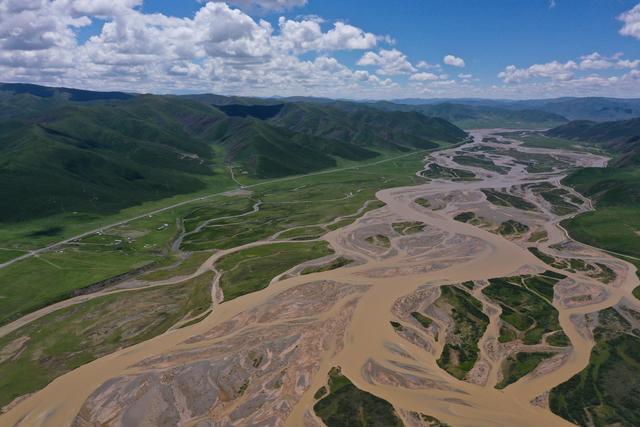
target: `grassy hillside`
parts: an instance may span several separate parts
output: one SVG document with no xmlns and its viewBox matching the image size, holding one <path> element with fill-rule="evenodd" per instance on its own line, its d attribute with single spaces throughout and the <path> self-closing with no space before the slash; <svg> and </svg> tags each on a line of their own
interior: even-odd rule
<svg viewBox="0 0 640 427">
<path fill-rule="evenodd" d="M 563 224 L 574 238 L 583 242 L 612 251 L 637 257 L 640 256 L 640 168 L 631 166 L 626 168 L 611 167 L 603 169 L 586 168 L 578 171 L 565 178 L 564 183 L 573 187 L 595 201 L 596 210 L 563 222 Z"/>
<path fill-rule="evenodd" d="M 562 116 L 570 120 L 580 120 L 605 121 L 626 120 L 640 116 L 640 99 L 611 98 L 599 97 L 563 97 L 559 98 L 533 100 L 477 99 L 471 98 L 449 99 L 405 99 L 395 100 L 394 103 L 410 105 L 431 105 L 447 103 L 463 104 L 467 106 L 490 107 L 512 110 L 535 110 Z"/>
<path fill-rule="evenodd" d="M 426 117 L 418 113 L 393 111 L 387 112 L 353 103 L 337 103 L 330 105 L 325 105 L 306 103 L 291 103 L 285 105 L 277 116 L 269 120 L 269 123 L 298 132 L 328 139 L 349 142 L 355 145 L 402 149 L 412 148 L 429 149 L 437 147 L 437 142 L 456 143 L 466 138 L 466 133 L 457 127 L 442 119 Z"/>
<path fill-rule="evenodd" d="M 640 119 L 600 123 L 585 121 L 575 121 L 547 132 L 551 136 L 591 143 L 600 146 L 614 157 L 608 168 L 601 169 L 591 168 L 582 169 L 569 175 L 563 182 L 594 200 L 596 210 L 563 222 L 573 237 L 586 243 L 619 253 L 639 257 L 640 250 Z"/>
<path fill-rule="evenodd" d="M 96 215 L 110 215 L 130 206 L 183 194 L 203 191 L 213 183 L 228 180 L 228 166 L 234 166 L 237 172 L 251 179 L 273 178 L 312 172 L 336 166 L 340 160 L 357 161 L 372 159 L 382 150 L 403 151 L 438 147 L 438 142 L 455 143 L 467 137 L 464 132 L 447 122 L 412 113 L 388 112 L 367 108 L 352 113 L 335 107 L 293 103 L 276 105 L 264 99 L 254 106 L 248 103 L 252 99 L 228 98 L 212 95 L 176 96 L 135 95 L 116 92 L 97 92 L 19 84 L 0 84 L 0 191 L 4 196 L 0 201 L 0 223 L 13 223 L 73 212 Z"/>
<path fill-rule="evenodd" d="M 514 110 L 491 106 L 466 105 L 455 103 L 445 103 L 425 105 L 404 105 L 387 102 L 379 102 L 371 105 L 385 110 L 396 111 L 415 111 L 427 116 L 441 118 L 463 128 L 493 128 L 497 127 L 510 128 L 547 128 L 568 122 L 565 117 L 552 113 L 532 109 Z"/>
<path fill-rule="evenodd" d="M 616 166 L 623 166 L 640 165 L 640 118 L 628 120 L 600 123 L 589 121 L 574 121 L 562 126 L 552 129 L 547 132 L 549 136 L 581 141 L 597 144 L 616 155 L 617 158 L 615 162 Z"/>
</svg>

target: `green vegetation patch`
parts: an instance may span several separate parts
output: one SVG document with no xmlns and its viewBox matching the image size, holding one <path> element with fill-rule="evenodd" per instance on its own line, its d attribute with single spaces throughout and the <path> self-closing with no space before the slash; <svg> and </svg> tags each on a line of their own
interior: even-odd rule
<svg viewBox="0 0 640 427">
<path fill-rule="evenodd" d="M 617 275 L 611 268 L 604 264 L 600 263 L 590 263 L 581 259 L 573 258 L 557 258 L 547 254 L 535 247 L 531 247 L 527 249 L 543 262 L 553 267 L 575 273 L 576 272 L 582 272 L 590 277 L 600 281 L 605 284 L 609 284 L 616 279 Z M 554 272 L 548 271 L 545 275 L 552 275 Z"/>
<path fill-rule="evenodd" d="M 476 219 L 476 216 L 474 212 L 463 212 L 453 217 L 453 219 L 460 222 L 466 223 L 470 222 L 475 219 Z"/>
<path fill-rule="evenodd" d="M 92 287 L 98 287 L 146 272 L 150 268 L 157 267 L 166 263 L 168 259 L 166 255 L 168 243 L 175 237 L 176 229 L 170 213 L 149 218 L 145 217 L 130 224 L 112 229 L 107 233 L 91 235 L 58 248 L 15 263 L 0 270 L 0 324 L 4 324 L 16 319 L 23 315 L 59 301 L 69 298 Z"/>
<path fill-rule="evenodd" d="M 433 322 L 434 321 L 430 318 L 419 312 L 412 312 L 411 315 L 414 319 L 418 321 L 424 328 L 428 328 Z"/>
<path fill-rule="evenodd" d="M 353 260 L 345 257 L 340 256 L 330 262 L 323 265 L 317 266 L 312 266 L 304 268 L 301 272 L 301 275 L 303 275 L 321 272 L 328 271 L 340 268 L 348 265 L 354 262 Z"/>
<path fill-rule="evenodd" d="M 582 371 L 566 382 L 553 389 L 550 395 L 550 409 L 556 414 L 578 425 L 608 426 L 612 425 L 635 426 L 640 425 L 640 339 L 629 323 L 612 307 L 598 313 L 599 321 L 594 333 L 596 344 L 592 351 L 588 366 Z"/>
<path fill-rule="evenodd" d="M 517 381 L 534 370 L 544 360 L 554 355 L 554 353 L 546 352 L 535 352 L 531 353 L 527 352 L 520 352 L 506 358 L 502 365 L 503 380 L 495 386 L 500 390 Z"/>
<path fill-rule="evenodd" d="M 408 235 L 418 233 L 424 230 L 427 224 L 417 221 L 412 221 L 410 222 L 401 222 L 392 224 L 393 229 L 398 233 L 404 235 Z"/>
<path fill-rule="evenodd" d="M 504 222 L 502 222 L 498 229 L 498 234 L 505 236 L 517 236 L 528 232 L 530 228 L 526 225 L 511 219 Z"/>
<path fill-rule="evenodd" d="M 211 305 L 211 286 L 214 273 L 208 273 L 180 284 L 112 294 L 56 311 L 28 324 L 0 339 L 0 407 L 18 397 L 41 389 L 54 379 L 80 366 L 103 356 L 154 337 L 164 332 L 183 318 L 200 316 L 208 311 Z"/>
<path fill-rule="evenodd" d="M 459 165 L 475 167 L 484 169 L 500 174 L 507 174 L 511 170 L 507 167 L 496 165 L 490 158 L 480 155 L 457 155 L 453 157 L 454 162 L 458 163 Z"/>
<path fill-rule="evenodd" d="M 260 290 L 268 286 L 271 279 L 303 262 L 323 257 L 333 253 L 326 242 L 312 242 L 308 243 L 287 243 L 263 245 L 247 249 L 224 256 L 216 263 L 216 267 L 222 274 L 219 284 L 223 292 L 225 301 L 229 301 L 240 296 Z"/>
<path fill-rule="evenodd" d="M 531 185 L 530 188 L 539 195 L 551 205 L 551 210 L 555 215 L 563 216 L 575 213 L 579 210 L 579 206 L 582 204 L 582 200 L 578 198 L 565 189 L 556 187 L 549 183 L 538 183 L 540 184 Z"/>
<path fill-rule="evenodd" d="M 435 163 L 431 163 L 426 170 L 422 172 L 422 176 L 432 179 L 447 179 L 453 181 L 471 181 L 475 180 L 476 176 L 473 172 L 460 169 L 450 168 L 439 165 Z"/>
<path fill-rule="evenodd" d="M 307 240 L 316 239 L 322 236 L 327 233 L 327 230 L 320 226 L 307 226 L 285 231 L 278 236 L 279 239 L 298 240 Z"/>
<path fill-rule="evenodd" d="M 558 331 L 548 336 L 546 339 L 547 344 L 557 347 L 566 347 L 571 344 L 570 340 L 566 334 L 562 331 Z"/>
<path fill-rule="evenodd" d="M 482 303 L 466 292 L 454 286 L 441 286 L 441 295 L 435 303 L 438 307 L 449 310 L 454 323 L 452 332 L 448 337 L 441 356 L 437 362 L 440 367 L 460 380 L 474 367 L 479 355 L 478 342 L 484 333 L 489 322 L 489 318 L 482 312 Z"/>
<path fill-rule="evenodd" d="M 198 269 L 206 260 L 212 256 L 212 252 L 205 251 L 203 252 L 197 252 L 191 253 L 174 268 L 164 268 L 156 270 L 140 276 L 140 279 L 148 281 L 156 281 L 168 279 L 173 277 L 189 275 L 195 273 Z"/>
<path fill-rule="evenodd" d="M 536 206 L 520 197 L 509 194 L 505 192 L 498 191 L 493 189 L 484 189 L 480 190 L 486 195 L 488 201 L 493 204 L 497 206 L 509 207 L 513 207 L 518 209 L 530 211 L 537 210 Z"/>
<path fill-rule="evenodd" d="M 414 200 L 415 203 L 423 207 L 430 207 L 430 203 L 428 199 L 424 198 L 418 198 Z"/>
<path fill-rule="evenodd" d="M 552 295 L 553 285 L 559 280 L 537 276 L 517 276 L 519 277 L 490 279 L 489 285 L 481 291 L 488 297 L 498 302 L 502 308 L 501 319 L 515 328 L 525 344 L 530 345 L 541 343 L 543 334 L 554 331 L 561 330 L 558 320 L 558 312 L 549 302 L 548 298 Z M 531 286 L 535 291 L 527 288 Z"/>
<path fill-rule="evenodd" d="M 341 372 L 340 368 L 332 368 L 329 374 L 329 379 L 328 383 L 329 393 L 314 405 L 314 412 L 324 423 L 328 427 L 402 427 L 403 423 L 390 403 L 374 395 L 359 389 L 345 376 Z"/>
<path fill-rule="evenodd" d="M 366 242 L 374 246 L 377 246 L 383 248 L 389 248 L 391 245 L 389 237 L 381 234 L 377 234 L 377 235 L 370 236 L 366 238 L 365 239 Z"/>
</svg>

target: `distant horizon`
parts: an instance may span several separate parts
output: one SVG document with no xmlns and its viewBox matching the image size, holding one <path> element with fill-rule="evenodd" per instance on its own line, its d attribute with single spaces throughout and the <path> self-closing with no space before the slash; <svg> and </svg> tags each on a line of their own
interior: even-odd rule
<svg viewBox="0 0 640 427">
<path fill-rule="evenodd" d="M 470 2 L 462 0 L 407 0 L 399 4 L 379 0 L 332 2 L 313 0 L 183 0 L 112 0 L 108 2 L 52 0 L 31 2 L 3 2 L 0 6 L 0 71 L 7 81 L 108 90 L 170 94 L 217 93 L 232 96 L 311 96 L 335 99 L 386 100 L 414 97 L 458 99 L 463 98 L 523 100 L 563 97 L 596 97 L 627 98 L 640 97 L 640 3 L 636 0 L 605 2 L 598 0 L 554 0 Z"/>
<path fill-rule="evenodd" d="M 228 94 L 212 92 L 185 92 L 181 93 L 159 92 L 139 92 L 120 89 L 101 90 L 70 86 L 59 86 L 23 81 L 0 81 L 0 85 L 31 85 L 45 87 L 53 89 L 64 89 L 103 93 L 115 92 L 133 95 L 176 96 L 186 96 L 211 95 L 232 98 L 281 99 L 299 98 L 320 99 L 324 99 L 333 101 L 356 102 L 382 102 L 401 103 L 401 101 L 426 101 L 447 103 L 453 101 L 489 101 L 500 102 L 547 101 L 567 99 L 599 99 L 630 100 L 628 101 L 640 100 L 640 97 L 592 96 L 565 96 L 542 98 L 494 98 L 472 97 L 435 97 L 431 98 L 423 97 L 414 97 L 392 98 L 387 99 L 381 98 L 348 98 L 296 95 L 283 96 L 281 95 L 265 95 L 261 96 Z"/>
</svg>

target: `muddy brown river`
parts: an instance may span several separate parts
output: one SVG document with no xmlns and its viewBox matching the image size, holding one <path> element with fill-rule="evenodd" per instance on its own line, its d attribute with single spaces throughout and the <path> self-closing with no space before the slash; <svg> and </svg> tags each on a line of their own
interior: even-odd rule
<svg viewBox="0 0 640 427">
<path fill-rule="evenodd" d="M 585 314 L 611 307 L 624 299 L 635 305 L 631 292 L 638 284 L 635 267 L 602 251 L 569 240 L 551 206 L 528 185 L 546 182 L 558 187 L 563 169 L 531 174 L 523 164 L 509 155 L 507 150 L 550 156 L 567 166 L 605 166 L 607 159 L 590 153 L 520 147 L 519 142 L 497 136 L 499 142 L 482 142 L 483 137 L 494 136 L 499 130 L 473 130 L 474 143 L 432 154 L 424 162 L 475 172 L 476 181 L 433 180 L 423 185 L 382 190 L 375 195 L 387 206 L 367 213 L 354 223 L 324 236 L 338 255 L 358 260 L 353 265 L 330 271 L 284 278 L 263 290 L 216 306 L 211 314 L 200 323 L 170 332 L 92 362 L 58 378 L 42 390 L 26 398 L 0 417 L 0 425 L 40 426 L 147 425 L 224 426 L 228 425 L 323 426 L 313 411 L 315 391 L 327 383 L 327 372 L 336 365 L 359 388 L 389 401 L 404 420 L 406 412 L 426 413 L 454 426 L 563 426 L 571 424 L 550 412 L 546 403 L 546 393 L 586 367 L 594 341 L 581 320 Z M 507 353 L 497 342 L 499 310 L 479 292 L 487 279 L 553 270 L 566 275 L 553 301 L 563 330 L 572 344 L 554 360 L 501 390 L 494 388 L 501 377 L 500 366 Z M 420 304 L 437 294 L 439 286 L 475 280 L 474 296 L 481 300 L 490 322 L 479 343 L 480 354 L 477 363 L 464 380 L 458 380 L 437 365 L 444 341 L 419 330 L 411 341 L 397 333 L 389 322 L 397 321 L 405 305 Z M 554 269 L 533 255 L 527 248 L 532 246 L 556 256 L 606 264 L 617 276 L 607 285 L 586 275 Z M 515 194 L 537 207 L 527 210 L 490 204 L 481 189 L 494 189 Z M 455 163 L 454 157 L 462 153 L 473 156 L 482 153 L 510 172 L 504 174 Z M 508 238 L 494 231 L 497 225 L 509 219 L 528 225 L 528 233 Z M 416 221 L 427 225 L 421 232 L 405 236 L 393 231 L 391 224 Z M 482 225 L 453 220 L 458 213 L 470 211 L 482 218 Z M 372 244 L 366 237 L 383 234 L 390 237 L 389 247 Z M 196 275 L 212 269 L 220 253 L 202 264 Z M 535 231 L 546 234 L 546 238 L 530 242 Z M 584 199 L 577 212 L 590 209 L 590 202 Z M 449 327 L 444 319 L 435 319 L 442 331 Z M 415 203 L 417 198 L 429 200 L 429 208 Z"/>
</svg>

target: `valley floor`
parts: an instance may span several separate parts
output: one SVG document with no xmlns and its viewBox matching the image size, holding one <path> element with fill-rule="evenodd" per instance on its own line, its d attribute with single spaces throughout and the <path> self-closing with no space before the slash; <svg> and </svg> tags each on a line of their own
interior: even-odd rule
<svg viewBox="0 0 640 427">
<path fill-rule="evenodd" d="M 420 172 L 411 176 L 409 164 L 394 169 L 350 171 L 369 178 L 350 184 L 349 172 L 304 197 L 290 197 L 306 183 L 257 195 L 240 194 L 221 206 L 188 213 L 176 227 L 173 251 L 186 257 L 86 295 L 80 295 L 13 320 L 0 328 L 0 371 L 25 373 L 40 361 L 60 357 L 58 376 L 33 378 L 34 384 L 16 391 L 16 382 L 0 380 L 0 391 L 16 398 L 0 417 L 1 425 L 288 425 L 292 426 L 351 425 L 356 417 L 367 425 L 454 426 L 555 426 L 612 423 L 638 425 L 638 405 L 620 397 L 637 389 L 640 302 L 631 294 L 639 283 L 635 266 L 600 250 L 571 240 L 559 223 L 591 208 L 591 202 L 560 182 L 567 170 L 576 167 L 603 167 L 608 159 L 592 153 L 527 147 L 495 130 L 477 130 L 472 143 L 427 155 Z M 74 325 L 73 338 L 51 344 L 38 331 L 56 321 Z M 124 313 L 136 323 L 100 327 L 104 313 Z M 112 300 L 120 295 L 132 302 L 130 307 Z M 172 298 L 151 292 L 171 288 Z M 156 322 L 159 311 L 172 321 Z M 211 286 L 202 297 L 202 279 Z M 154 301 L 150 310 L 143 308 L 144 300 Z M 615 384 L 626 377 L 625 391 Z M 384 189 L 371 194 L 381 180 Z M 92 332 L 78 331 L 84 323 Z"/>
</svg>

